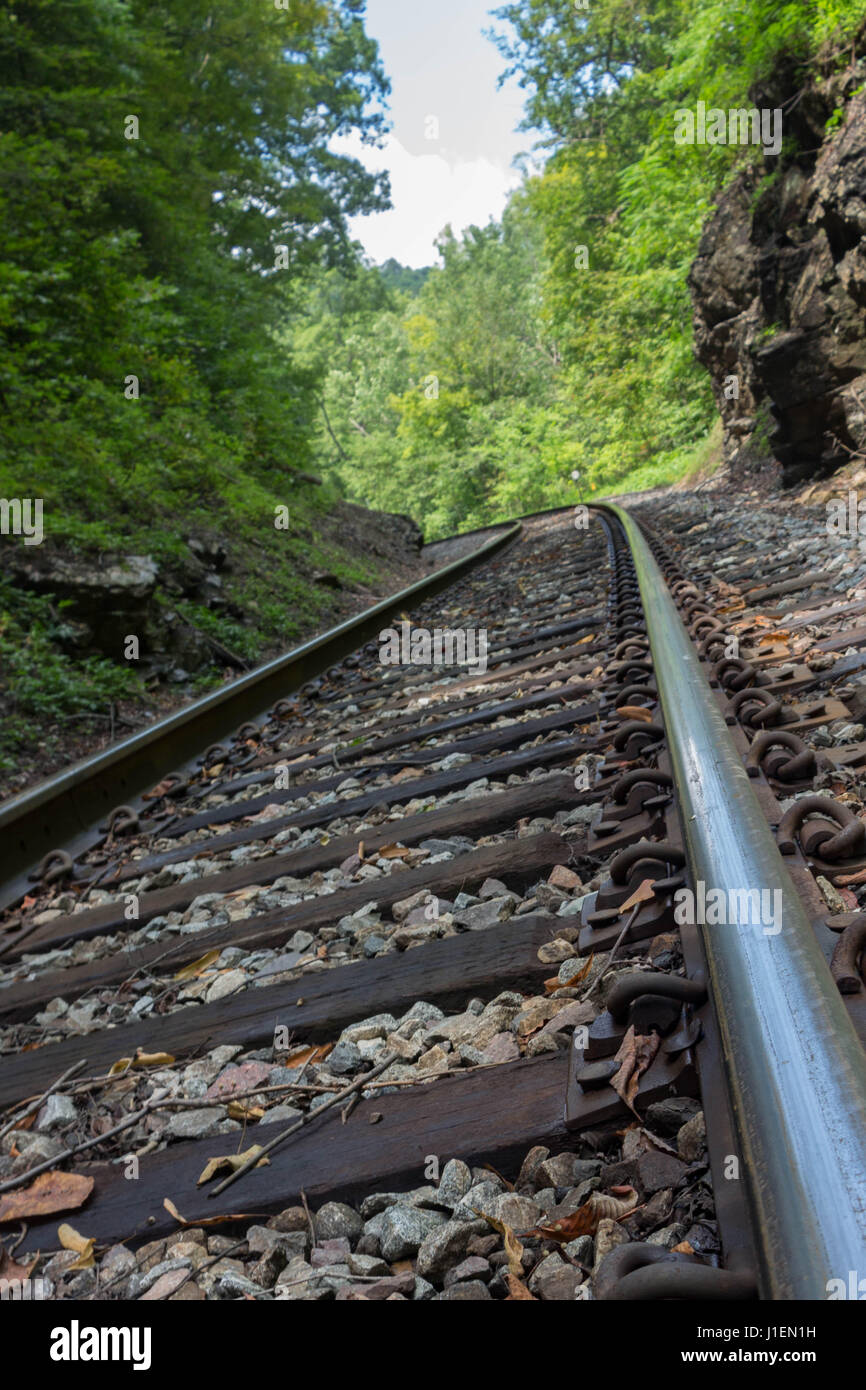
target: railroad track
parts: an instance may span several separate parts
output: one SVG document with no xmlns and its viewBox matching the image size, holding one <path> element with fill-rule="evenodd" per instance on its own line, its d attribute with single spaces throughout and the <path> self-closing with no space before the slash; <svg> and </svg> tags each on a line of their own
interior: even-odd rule
<svg viewBox="0 0 866 1390">
<path fill-rule="evenodd" d="M 0 811 L 10 856 L 0 940 L 0 1228 L 6 1254 L 53 1299 L 128 1300 L 773 1300 L 851 1297 L 849 1271 L 866 1275 L 866 1008 L 864 996 L 866 705 L 857 675 L 866 668 L 866 569 L 808 516 L 763 503 L 752 538 L 741 508 L 684 495 L 623 512 L 612 506 L 528 518 L 446 572 L 220 698 Z M 122 786 L 125 804 L 91 826 L 100 797 Z M 471 663 L 448 663 L 457 632 Z M 236 737 L 210 738 L 240 712 Z M 36 879 L 25 867 L 48 847 Z"/>
</svg>

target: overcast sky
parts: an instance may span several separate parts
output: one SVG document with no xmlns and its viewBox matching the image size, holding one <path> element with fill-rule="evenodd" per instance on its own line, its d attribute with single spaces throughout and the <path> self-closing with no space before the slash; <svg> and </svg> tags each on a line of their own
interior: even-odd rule
<svg viewBox="0 0 866 1390">
<path fill-rule="evenodd" d="M 351 142 L 340 142 L 340 148 L 350 148 L 369 167 L 390 171 L 393 211 L 352 220 L 351 231 L 378 264 L 392 256 L 405 265 L 417 267 L 436 263 L 434 239 L 448 222 L 458 231 L 473 223 L 482 225 L 502 213 L 508 192 L 520 182 L 512 163 L 515 156 L 531 147 L 532 135 L 515 133 L 522 114 L 522 93 L 515 82 L 498 91 L 496 81 L 505 64 L 500 53 L 481 31 L 493 24 L 489 14 L 496 0 L 368 0 L 366 29 L 379 42 L 382 61 L 392 83 L 391 112 L 394 130 L 383 150 L 373 150 Z"/>
</svg>

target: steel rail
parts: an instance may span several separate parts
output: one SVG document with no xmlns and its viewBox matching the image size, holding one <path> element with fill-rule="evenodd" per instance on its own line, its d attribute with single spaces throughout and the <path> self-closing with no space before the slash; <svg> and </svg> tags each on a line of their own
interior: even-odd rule
<svg viewBox="0 0 866 1390">
<path fill-rule="evenodd" d="M 723 1042 L 728 1087 L 759 1260 L 758 1278 L 762 1297 L 777 1300 L 827 1299 L 829 1280 L 866 1277 L 866 1063 L 864 1053 L 715 698 L 659 568 L 636 521 L 618 505 L 596 504 L 598 510 L 616 519 L 626 535 L 637 573 L 681 812 L 685 851 L 694 882 L 725 891 L 764 890 L 781 893 L 782 926 L 776 935 L 750 924 L 701 927 L 711 994 Z"/>
<path fill-rule="evenodd" d="M 515 540 L 522 530 L 520 523 L 503 527 L 485 544 L 346 621 L 139 732 L 86 759 L 20 795 L 0 804 L 0 911 L 28 891 L 28 874 L 47 852 L 61 846 L 75 855 L 98 841 L 97 822 L 121 802 L 137 806 L 137 799 L 169 772 L 182 771 L 211 744 L 229 737 L 243 722 L 263 718 L 269 706 L 324 671 L 377 634 L 384 620 L 413 604 L 437 594 Z"/>
</svg>

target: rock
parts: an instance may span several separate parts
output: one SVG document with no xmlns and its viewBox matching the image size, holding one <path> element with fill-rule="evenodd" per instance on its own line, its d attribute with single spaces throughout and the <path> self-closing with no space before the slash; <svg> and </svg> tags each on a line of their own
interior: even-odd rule
<svg viewBox="0 0 866 1390">
<path fill-rule="evenodd" d="M 528 1280 L 529 1290 L 538 1298 L 545 1301 L 570 1301 L 574 1299 L 576 1290 L 583 1280 L 582 1273 L 564 1260 L 559 1254 L 554 1252 L 546 1256 L 536 1268 Z"/>
<path fill-rule="evenodd" d="M 538 950 L 537 955 L 540 962 L 544 964 L 558 964 L 572 958 L 574 949 L 572 943 L 562 938 L 556 938 L 551 941 L 542 945 Z"/>
<path fill-rule="evenodd" d="M 185 1281 L 189 1272 L 189 1266 L 185 1264 L 162 1274 L 139 1296 L 139 1301 L 159 1301 L 173 1295 Z"/>
<path fill-rule="evenodd" d="M 430 896 L 429 890 L 425 889 L 417 892 L 406 898 L 396 902 L 392 905 L 391 912 L 394 921 L 400 923 L 416 908 L 425 906 Z"/>
<path fill-rule="evenodd" d="M 489 1230 L 487 1223 L 477 1220 L 454 1220 L 446 1222 L 428 1234 L 419 1247 L 415 1272 L 422 1278 L 434 1281 L 444 1276 L 446 1270 L 466 1257 L 468 1241 L 475 1235 L 485 1233 Z"/>
<path fill-rule="evenodd" d="M 479 1280 L 470 1280 L 465 1282 L 454 1283 L 437 1296 L 440 1301 L 468 1301 L 491 1300 L 491 1295 L 485 1283 Z"/>
<path fill-rule="evenodd" d="M 859 403 L 863 394 L 862 250 L 864 227 L 862 192 L 866 178 L 866 95 L 840 74 L 816 73 L 807 79 L 803 100 L 785 114 L 785 134 L 793 143 L 792 153 L 778 160 L 772 185 L 762 184 L 762 166 L 746 168 L 729 181 L 706 224 L 689 276 L 694 312 L 696 355 L 710 373 L 724 428 L 724 458 L 729 467 L 753 468 L 768 456 L 764 422 L 770 421 L 769 448 L 782 466 L 782 484 L 787 486 L 808 477 L 823 477 L 866 448 L 866 415 Z M 762 106 L 780 108 L 793 93 L 792 78 L 780 63 L 762 87 Z M 841 127 L 830 136 L 824 122 L 836 108 L 844 112 Z M 817 157 L 805 169 L 793 153 L 793 148 L 817 150 Z M 732 378 L 739 380 L 736 398 L 723 385 Z"/>
<path fill-rule="evenodd" d="M 402 1204 L 396 1204 L 387 1208 L 382 1217 L 379 1236 L 382 1258 L 390 1263 L 416 1254 L 424 1239 L 445 1222 L 444 1216 L 440 1213 Z"/>
<path fill-rule="evenodd" d="M 397 1028 L 397 1021 L 391 1014 L 380 1014 L 344 1028 L 339 1041 L 348 1041 L 356 1044 L 362 1041 L 386 1037 Z"/>
<path fill-rule="evenodd" d="M 321 1242 L 328 1239 L 345 1237 L 352 1241 L 356 1240 L 362 1233 L 364 1226 L 361 1216 L 348 1205 L 337 1202 L 328 1202 L 315 1214 L 314 1223 L 317 1240 Z"/>
<path fill-rule="evenodd" d="M 569 1242 L 563 1247 L 564 1253 L 584 1266 L 591 1266 L 593 1258 L 593 1240 L 591 1236 L 583 1235 Z"/>
<path fill-rule="evenodd" d="M 469 1280 L 479 1279 L 485 1283 L 489 1281 L 492 1276 L 493 1271 L 487 1259 L 477 1256 L 469 1256 L 446 1272 L 444 1280 L 444 1285 L 446 1289 L 457 1283 Z"/>
<path fill-rule="evenodd" d="M 267 1222 L 267 1228 L 282 1232 L 307 1231 L 308 1223 L 305 1210 L 302 1206 L 298 1205 L 285 1209 Z"/>
<path fill-rule="evenodd" d="M 573 1153 L 565 1152 L 546 1158 L 537 1168 L 535 1178 L 535 1184 L 541 1187 L 572 1187 L 576 1181 L 582 1180 L 575 1178 L 576 1158 Z M 598 1173 L 602 1165 L 596 1161 L 593 1165 L 594 1172 L 587 1175 L 592 1176 Z"/>
<path fill-rule="evenodd" d="M 504 1063 L 520 1059 L 520 1051 L 516 1040 L 511 1032 L 503 1032 L 495 1035 L 484 1048 L 482 1054 L 486 1063 Z"/>
<path fill-rule="evenodd" d="M 548 878 L 548 883 L 556 888 L 571 892 L 581 890 L 583 886 L 580 876 L 565 866 L 558 865 L 553 868 Z"/>
<path fill-rule="evenodd" d="M 454 924 L 459 928 L 470 931 L 487 929 L 512 916 L 519 901 L 514 895 L 508 894 L 501 897 L 492 898 L 453 914 Z"/>
<path fill-rule="evenodd" d="M 342 1038 L 327 1057 L 326 1061 L 327 1071 L 335 1075 L 345 1075 L 353 1072 L 359 1068 L 362 1062 L 362 1055 L 356 1043 Z"/>
<path fill-rule="evenodd" d="M 220 974 L 209 988 L 205 997 L 207 1003 L 214 1003 L 235 993 L 244 987 L 247 981 L 246 973 L 242 970 L 232 969 Z"/>
<path fill-rule="evenodd" d="M 541 1208 L 530 1198 L 506 1191 L 497 1198 L 492 1212 L 488 1213 L 518 1232 L 526 1230 L 536 1225 L 543 1216 Z"/>
<path fill-rule="evenodd" d="M 346 1291 L 340 1290 L 337 1295 L 337 1301 L 347 1301 L 360 1294 L 368 1301 L 385 1301 L 396 1294 L 405 1297 L 414 1295 L 416 1282 L 414 1273 L 408 1271 L 385 1278 L 374 1284 L 349 1286 Z"/>
<path fill-rule="evenodd" d="M 604 1218 L 599 1223 L 594 1242 L 595 1258 L 593 1267 L 595 1272 L 606 1255 L 618 1246 L 629 1242 L 629 1236 L 617 1222 L 609 1218 Z"/>
<path fill-rule="evenodd" d="M 519 1037 L 525 1037 L 532 1033 L 557 1015 L 566 1005 L 567 1001 L 544 998 L 536 998 L 529 1001 L 526 1007 L 515 1019 L 513 1026 Z"/>
<path fill-rule="evenodd" d="M 46 1133 L 54 1129 L 74 1122 L 77 1117 L 76 1106 L 71 1098 L 62 1094 L 54 1093 L 48 1097 L 45 1103 L 38 1112 L 35 1128 L 42 1133 Z"/>
<path fill-rule="evenodd" d="M 253 1226 L 247 1229 L 247 1240 L 250 1253 L 261 1255 L 277 1249 L 284 1255 L 283 1264 L 297 1256 L 303 1257 L 307 1255 L 310 1245 L 309 1233 L 306 1229 L 297 1231 L 283 1232 L 262 1226 Z"/>
<path fill-rule="evenodd" d="M 703 1112 L 699 1111 L 681 1127 L 677 1135 L 677 1147 L 679 1156 L 685 1163 L 694 1163 L 702 1158 L 706 1145 L 706 1127 Z"/>
<path fill-rule="evenodd" d="M 442 1171 L 437 1192 L 438 1201 L 444 1206 L 452 1210 L 472 1187 L 472 1179 L 471 1170 L 461 1159 L 450 1159 Z"/>
<path fill-rule="evenodd" d="M 637 1162 L 638 1184 L 646 1194 L 651 1194 L 661 1189 L 676 1187 L 686 1171 L 686 1164 L 679 1159 L 661 1151 L 651 1150 L 641 1155 Z"/>
<path fill-rule="evenodd" d="M 455 1219 L 469 1221 L 477 1220 L 476 1213 L 480 1211 L 488 1215 L 493 1214 L 493 1208 L 502 1192 L 502 1187 L 497 1183 L 486 1177 L 479 1182 L 475 1183 L 461 1200 L 454 1212 Z"/>
<path fill-rule="evenodd" d="M 258 1085 L 268 1085 L 274 1066 L 269 1062 L 249 1061 L 240 1065 L 230 1065 L 207 1090 L 205 1094 L 208 1099 L 230 1099 L 239 1093 L 252 1090 Z"/>
<path fill-rule="evenodd" d="M 217 1135 L 224 1132 L 220 1127 L 226 1123 L 220 1107 L 183 1110 L 173 1113 L 166 1127 L 166 1133 L 175 1139 L 199 1139 Z"/>
<path fill-rule="evenodd" d="M 259 1123 L 260 1127 L 279 1123 L 287 1127 L 302 1117 L 303 1113 L 296 1107 L 288 1103 L 282 1103 L 266 1111 Z"/>
<path fill-rule="evenodd" d="M 518 1177 L 517 1183 L 518 1189 L 527 1186 L 544 1186 L 544 1184 L 538 1181 L 537 1175 L 542 1164 L 549 1156 L 549 1150 L 542 1146 L 535 1146 L 528 1152 L 523 1161 Z"/>
<path fill-rule="evenodd" d="M 663 1137 L 674 1137 L 684 1124 L 700 1111 L 700 1101 L 687 1097 L 669 1097 L 651 1104 L 647 1109 L 646 1115 L 647 1127 Z"/>
</svg>

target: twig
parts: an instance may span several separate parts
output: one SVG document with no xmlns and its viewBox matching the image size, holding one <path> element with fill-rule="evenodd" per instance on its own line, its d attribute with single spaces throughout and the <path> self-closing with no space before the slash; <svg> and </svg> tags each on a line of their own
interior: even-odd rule
<svg viewBox="0 0 866 1390">
<path fill-rule="evenodd" d="M 300 1194 L 307 1221 L 311 1240 L 312 1247 L 317 1246 L 317 1234 L 313 1217 L 310 1210 L 305 1192 L 302 1188 Z"/>
<path fill-rule="evenodd" d="M 167 1093 L 163 1091 L 158 1093 L 138 1111 L 128 1116 L 122 1121 L 104 1134 L 69 1147 L 60 1153 L 29 1170 L 0 1184 L 0 1193 L 12 1190 L 25 1184 L 37 1175 L 54 1167 L 58 1164 L 89 1149 L 99 1145 L 130 1127 L 145 1117 L 158 1106 Z"/>
<path fill-rule="evenodd" d="M 222 1253 L 212 1257 L 197 1267 L 189 1268 L 184 1277 L 175 1288 L 151 1301 L 161 1301 L 176 1293 L 192 1278 L 220 1261 L 228 1258 L 234 1253 L 247 1244 L 246 1238 L 238 1241 Z"/>
<path fill-rule="evenodd" d="M 217 1196 L 252 1169 L 268 1154 L 273 1151 L 294 1133 L 324 1111 L 331 1108 L 350 1095 L 355 1091 L 363 1088 L 397 1059 L 395 1054 L 390 1053 L 369 1072 L 358 1078 L 314 1110 L 306 1114 L 257 1152 L 240 1167 L 218 1184 L 209 1194 L 210 1199 Z"/>
<path fill-rule="evenodd" d="M 85 1061 L 81 1059 L 68 1068 L 53 1084 L 38 1097 L 29 1104 L 22 1114 L 11 1120 L 0 1129 L 0 1140 L 12 1130 L 16 1128 L 31 1114 L 37 1111 L 47 1099 L 61 1087 L 64 1082 L 84 1067 Z"/>
</svg>

